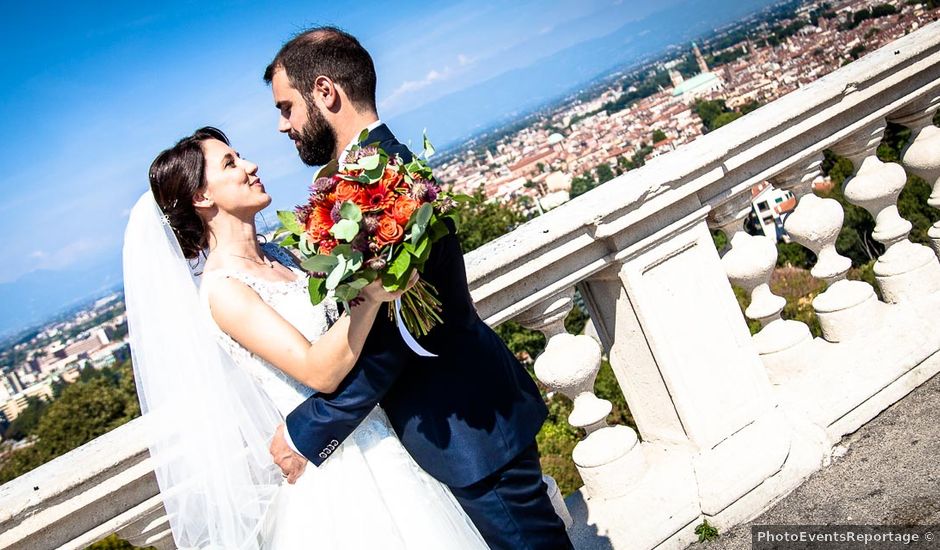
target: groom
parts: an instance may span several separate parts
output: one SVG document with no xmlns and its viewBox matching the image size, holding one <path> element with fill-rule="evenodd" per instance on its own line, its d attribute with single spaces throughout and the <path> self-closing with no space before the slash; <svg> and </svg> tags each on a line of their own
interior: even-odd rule
<svg viewBox="0 0 940 550">
<path fill-rule="evenodd" d="M 407 343 L 398 326 L 385 315 L 378 316 L 356 365 L 334 393 L 314 395 L 287 416 L 287 434 L 280 429 L 271 446 L 272 455 L 291 482 L 302 472 L 307 460 L 319 467 L 377 404 L 381 404 L 403 445 L 423 469 L 449 487 L 492 549 L 572 549 L 563 524 L 553 508 L 542 478 L 535 438 L 548 412 L 531 377 L 498 337 L 477 315 L 468 288 L 462 252 L 452 226 L 451 233 L 434 244 L 422 277 L 435 288 L 442 303 L 442 323 L 416 342 Z M 376 75 L 371 57 L 353 36 L 330 26 L 307 30 L 284 45 L 263 74 L 272 89 L 276 107 L 280 111 L 279 130 L 291 137 L 303 162 L 314 167 L 345 156 L 364 128 L 370 133 L 363 143 L 377 143 L 390 154 L 399 154 L 407 163 L 413 156 L 378 118 L 375 101 Z"/>
</svg>

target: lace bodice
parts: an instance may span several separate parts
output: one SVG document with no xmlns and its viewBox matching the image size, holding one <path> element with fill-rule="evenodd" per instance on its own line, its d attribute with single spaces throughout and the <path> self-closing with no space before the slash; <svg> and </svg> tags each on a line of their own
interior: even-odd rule
<svg viewBox="0 0 940 550">
<path fill-rule="evenodd" d="M 339 316 L 335 302 L 328 298 L 315 307 L 309 300 L 306 274 L 295 267 L 289 255 L 276 245 L 263 245 L 266 255 L 287 267 L 298 276 L 295 281 L 269 281 L 235 270 L 215 270 L 204 274 L 200 289 L 206 313 L 211 318 L 208 308 L 207 288 L 216 280 L 223 278 L 234 278 L 244 283 L 256 292 L 260 298 L 295 327 L 310 341 L 314 341 L 327 331 Z M 284 416 L 315 392 L 266 361 L 247 350 L 211 322 L 220 345 L 239 367 L 245 370 L 266 392 Z"/>
</svg>

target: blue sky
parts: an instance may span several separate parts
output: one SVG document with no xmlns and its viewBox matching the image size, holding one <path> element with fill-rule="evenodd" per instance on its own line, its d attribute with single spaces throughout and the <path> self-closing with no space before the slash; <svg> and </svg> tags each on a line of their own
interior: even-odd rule
<svg viewBox="0 0 940 550">
<path fill-rule="evenodd" d="M 629 22 L 680 3 L 676 0 L 651 3 L 626 0 L 576 0 L 555 2 L 479 0 L 452 3 L 404 2 L 168 2 L 150 3 L 18 2 L 5 5 L 0 43 L 3 60 L 0 113 L 3 141 L 0 150 L 0 232 L 4 237 L 0 285 L 17 283 L 40 271 L 53 271 L 65 278 L 103 262 L 118 270 L 121 242 L 129 208 L 147 185 L 146 171 L 155 154 L 195 128 L 209 123 L 225 130 L 243 156 L 256 162 L 274 202 L 266 217 L 301 201 L 313 170 L 302 166 L 290 141 L 276 131 L 276 112 L 261 73 L 282 43 L 301 28 L 318 24 L 335 24 L 358 36 L 377 65 L 379 114 L 395 128 L 396 117 L 585 41 L 614 31 Z M 440 111 L 425 122 L 433 139 L 434 118 L 448 116 Z M 399 135 L 403 142 L 420 136 Z"/>
</svg>

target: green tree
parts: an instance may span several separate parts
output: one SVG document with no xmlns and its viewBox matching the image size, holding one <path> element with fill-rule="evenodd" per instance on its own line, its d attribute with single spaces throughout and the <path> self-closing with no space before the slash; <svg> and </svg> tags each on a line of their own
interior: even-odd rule
<svg viewBox="0 0 940 550">
<path fill-rule="evenodd" d="M 0 466 L 0 483 L 4 483 L 115 428 L 140 414 L 131 365 L 127 362 L 113 369 L 87 369 L 89 374 L 62 390 L 60 397 L 47 405 L 40 415 L 37 424 L 30 434 L 36 437 L 32 445 L 12 452 Z"/>
<path fill-rule="evenodd" d="M 602 163 L 596 167 L 598 185 L 605 183 L 615 178 L 615 176 L 610 166 L 606 163 Z"/>
<path fill-rule="evenodd" d="M 27 397 L 27 406 L 9 425 L 3 435 L 3 439 L 10 439 L 21 440 L 32 434 L 38 425 L 41 418 L 45 413 L 49 406 L 49 402 L 36 396 Z"/>
<path fill-rule="evenodd" d="M 462 204 L 455 212 L 459 228 L 458 235 L 464 252 L 468 252 L 491 240 L 507 233 L 525 221 L 525 218 L 518 203 L 514 201 L 507 205 L 494 201 L 487 200 L 483 188 L 479 187 L 471 195 L 472 200 Z"/>
<path fill-rule="evenodd" d="M 658 143 L 667 139 L 666 134 L 660 129 L 655 129 L 652 134 L 652 141 L 654 144 Z"/>
<path fill-rule="evenodd" d="M 590 171 L 585 171 L 581 176 L 577 176 L 572 179 L 570 191 L 570 198 L 574 198 L 589 191 L 598 185 L 599 185 Z"/>
</svg>

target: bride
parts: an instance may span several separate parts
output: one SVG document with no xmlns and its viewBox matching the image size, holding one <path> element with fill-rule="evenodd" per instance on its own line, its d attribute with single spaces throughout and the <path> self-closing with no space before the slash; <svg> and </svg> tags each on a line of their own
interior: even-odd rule
<svg viewBox="0 0 940 550">
<path fill-rule="evenodd" d="M 257 243 L 254 216 L 271 202 L 253 164 L 239 157 L 221 131 L 207 126 L 162 152 L 150 166 L 150 187 L 133 208 L 124 239 L 124 280 L 133 361 L 140 399 L 151 435 L 150 448 L 162 497 L 178 548 L 249 549 L 483 549 L 487 546 L 448 489 L 418 467 L 399 442 L 378 406 L 321 468 L 309 468 L 296 479 L 284 480 L 268 454 L 269 441 L 286 414 L 315 392 L 331 393 L 354 365 L 380 307 L 400 294 L 386 292 L 378 281 L 363 289 L 361 303 L 342 315 L 329 299 L 314 307 L 307 296 L 307 278 L 277 246 Z M 190 263 L 205 257 L 196 273 Z"/>
</svg>

